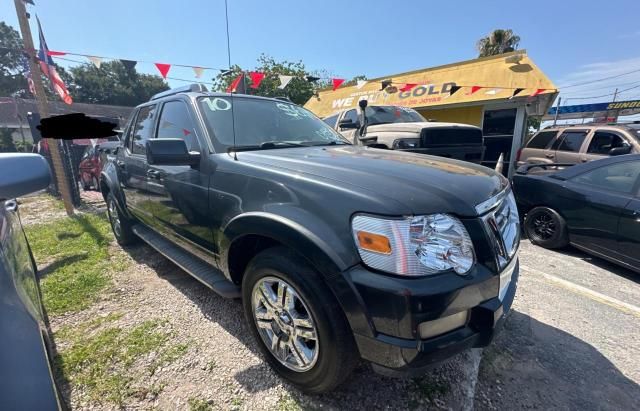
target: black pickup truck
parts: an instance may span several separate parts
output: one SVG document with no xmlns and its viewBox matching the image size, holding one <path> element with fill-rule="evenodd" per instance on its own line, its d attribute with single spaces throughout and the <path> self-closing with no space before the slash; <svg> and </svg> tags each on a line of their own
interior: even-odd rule
<svg viewBox="0 0 640 411">
<path fill-rule="evenodd" d="M 464 349 L 488 345 L 513 301 L 518 275 L 519 218 L 508 180 L 487 168 L 456 160 L 352 145 L 306 109 L 280 99 L 207 92 L 197 85 L 162 93 L 136 108 L 123 135 L 123 145 L 102 172 L 100 185 L 116 238 L 123 246 L 140 238 L 220 295 L 230 298 L 242 298 L 247 321 L 267 361 L 283 377 L 308 392 L 326 392 L 342 382 L 361 357 L 373 364 L 376 371 L 394 375 L 414 374 Z"/>
</svg>

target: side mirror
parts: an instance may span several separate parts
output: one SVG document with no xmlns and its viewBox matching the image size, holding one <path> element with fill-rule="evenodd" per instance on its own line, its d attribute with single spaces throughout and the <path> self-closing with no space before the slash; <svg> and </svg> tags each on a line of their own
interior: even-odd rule
<svg viewBox="0 0 640 411">
<path fill-rule="evenodd" d="M 630 146 L 624 146 L 620 147 L 612 148 L 609 152 L 609 156 L 614 156 L 628 154 L 631 152 L 632 147 Z"/>
<path fill-rule="evenodd" d="M 194 165 L 198 163 L 200 158 L 200 153 L 190 153 L 187 149 L 186 142 L 182 139 L 177 138 L 175 139 L 151 139 L 146 141 L 146 153 L 148 165 Z"/>
<path fill-rule="evenodd" d="M 359 122 L 355 122 L 354 123 L 352 119 L 342 119 L 338 124 L 339 128 L 342 129 L 358 129 L 360 126 Z"/>
<path fill-rule="evenodd" d="M 0 200 L 5 200 L 15 198 L 47 188 L 51 180 L 51 174 L 49 166 L 45 158 L 37 154 L 11 153 L 0 153 Z"/>
</svg>

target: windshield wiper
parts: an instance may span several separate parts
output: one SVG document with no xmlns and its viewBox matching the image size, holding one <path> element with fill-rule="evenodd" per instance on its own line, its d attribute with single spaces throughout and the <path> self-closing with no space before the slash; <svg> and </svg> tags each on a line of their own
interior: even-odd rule
<svg viewBox="0 0 640 411">
<path fill-rule="evenodd" d="M 305 144 L 297 143 L 282 141 L 268 141 L 260 144 L 259 147 L 262 149 L 268 149 L 282 147 L 301 147 L 306 146 Z"/>
<path fill-rule="evenodd" d="M 308 142 L 307 146 L 308 145 L 311 146 L 315 146 L 334 145 L 348 145 L 351 143 L 340 141 L 331 141 L 327 142 Z"/>
</svg>

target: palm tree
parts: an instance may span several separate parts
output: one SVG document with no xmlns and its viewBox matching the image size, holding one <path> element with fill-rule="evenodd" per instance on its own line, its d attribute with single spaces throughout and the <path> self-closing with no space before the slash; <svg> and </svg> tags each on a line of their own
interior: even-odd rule
<svg viewBox="0 0 640 411">
<path fill-rule="evenodd" d="M 505 53 L 513 51 L 518 47 L 520 41 L 520 37 L 514 34 L 512 30 L 508 29 L 505 30 L 501 29 L 496 29 L 487 36 L 479 40 L 476 46 L 479 52 L 479 57 L 483 57 Z"/>
</svg>

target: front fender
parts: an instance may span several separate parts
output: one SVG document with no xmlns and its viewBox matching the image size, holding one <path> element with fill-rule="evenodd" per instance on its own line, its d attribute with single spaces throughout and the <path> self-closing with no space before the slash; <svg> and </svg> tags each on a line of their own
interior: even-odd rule
<svg viewBox="0 0 640 411">
<path fill-rule="evenodd" d="M 220 246 L 220 262 L 226 276 L 231 278 L 228 261 L 229 251 L 234 242 L 247 235 L 258 235 L 272 239 L 292 249 L 309 261 L 312 265 L 322 276 L 325 282 L 336 298 L 341 306 L 353 331 L 365 335 L 373 335 L 373 327 L 371 321 L 366 314 L 363 303 L 353 284 L 342 273 L 360 261 L 354 248 L 351 252 L 348 245 L 336 234 L 336 230 L 326 226 L 318 221 L 306 221 L 304 226 L 293 219 L 266 212 L 250 212 L 239 215 L 228 222 L 224 230 Z M 298 212 L 306 214 L 304 210 Z"/>
</svg>

